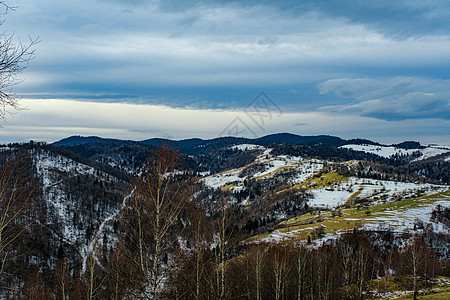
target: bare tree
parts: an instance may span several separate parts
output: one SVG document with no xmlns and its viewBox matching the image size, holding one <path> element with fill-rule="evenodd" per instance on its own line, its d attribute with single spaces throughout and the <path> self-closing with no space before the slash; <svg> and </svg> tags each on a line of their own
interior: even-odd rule
<svg viewBox="0 0 450 300">
<path fill-rule="evenodd" d="M 427 246 L 421 237 L 415 234 L 411 238 L 409 247 L 407 248 L 405 252 L 407 267 L 412 274 L 413 278 L 413 299 L 416 300 L 418 295 L 418 281 L 419 275 L 423 267 L 423 265 L 427 257 Z"/>
<path fill-rule="evenodd" d="M 373 278 L 375 266 L 374 263 L 374 254 L 372 250 L 372 246 L 368 240 L 364 236 L 359 233 L 354 233 L 351 235 L 345 235 L 343 239 L 338 243 L 337 252 L 342 271 L 343 281 L 346 293 L 349 299 L 363 299 L 365 293 L 369 287 L 369 284 Z"/>
<path fill-rule="evenodd" d="M 216 283 L 218 294 L 218 299 L 225 299 L 227 289 L 226 288 L 226 274 L 227 270 L 226 261 L 226 253 L 230 250 L 231 246 L 230 240 L 232 232 L 231 227 L 232 227 L 231 223 L 231 213 L 228 201 L 228 197 L 222 196 L 218 201 L 218 210 L 219 212 L 217 218 L 214 223 L 215 225 L 215 231 L 217 232 L 215 236 L 215 242 L 217 246 L 214 249 L 216 259 L 217 267 L 216 272 L 217 274 L 216 279 Z"/>
<path fill-rule="evenodd" d="M 342 267 L 343 270 L 344 284 L 347 295 L 350 299 L 353 299 L 353 296 L 350 290 L 350 286 L 352 282 L 352 276 L 354 272 L 354 268 L 352 260 L 353 253 L 353 249 L 349 243 L 345 241 L 343 241 L 340 245 L 339 250 L 338 248 L 340 260 Z"/>
<path fill-rule="evenodd" d="M 367 280 L 372 280 L 373 276 L 373 269 L 370 263 L 371 258 L 372 254 L 367 246 L 360 244 L 357 250 L 356 255 L 356 272 L 357 280 L 356 284 L 357 290 L 357 295 L 358 299 L 363 299 L 365 289 L 368 288 L 365 284 Z"/>
<path fill-rule="evenodd" d="M 207 236 L 209 233 L 206 227 L 206 217 L 203 211 L 199 210 L 194 212 L 191 218 L 192 225 L 193 241 L 194 242 L 193 251 L 192 251 L 195 259 L 195 263 L 194 267 L 195 271 L 195 290 L 194 294 L 196 299 L 201 299 L 201 295 L 202 279 L 204 277 L 205 269 L 204 253 L 205 253 L 208 246 L 207 240 L 209 240 Z"/>
<path fill-rule="evenodd" d="M 60 290 L 61 294 L 61 298 L 62 300 L 66 300 L 67 298 L 67 288 L 68 284 L 67 284 L 69 273 L 69 271 L 67 265 L 67 258 L 63 258 L 57 262 L 56 267 L 56 271 L 57 271 L 56 275 L 58 286 Z"/>
<path fill-rule="evenodd" d="M 29 204 L 33 191 L 29 183 L 24 182 L 25 174 L 22 174 L 23 171 L 20 164 L 20 159 L 15 160 L 10 160 L 0 171 L 0 260 L 0 276 L 1 278 L 5 270 L 5 265 L 10 252 L 8 249 L 19 237 L 26 229 L 29 222 L 25 216 L 26 213 L 29 208 Z"/>
<path fill-rule="evenodd" d="M 255 288 L 254 295 L 254 299 L 258 300 L 262 300 L 263 273 L 264 265 L 267 254 L 267 250 L 268 246 L 264 244 L 254 244 L 256 245 L 251 245 L 247 251 L 246 259 L 248 279 L 247 278 L 248 297 L 253 294 L 250 288 L 253 287 Z"/>
<path fill-rule="evenodd" d="M 6 121 L 6 115 L 12 113 L 7 109 L 20 110 L 21 108 L 15 95 L 12 91 L 12 87 L 21 82 L 16 76 L 23 71 L 30 60 L 34 59 L 34 46 L 38 43 L 38 39 L 29 38 L 29 42 L 25 44 L 20 41 L 20 39 L 16 42 L 13 34 L 4 33 L 0 33 L 0 118 Z M 16 8 L 10 6 L 4 1 L 0 1 L 0 7 L 1 5 L 4 9 L 3 15 Z M 4 20 L 0 20 L 0 25 L 4 24 Z"/>
<path fill-rule="evenodd" d="M 289 271 L 290 264 L 289 263 L 289 250 L 285 247 L 277 245 L 271 249 L 272 253 L 272 268 L 274 283 L 274 295 L 276 300 L 284 299 L 284 294 L 286 287 L 286 281 Z"/>
<path fill-rule="evenodd" d="M 332 249 L 325 245 L 320 248 L 316 253 L 315 268 L 317 269 L 316 272 L 317 289 L 319 297 L 319 299 L 323 299 L 326 300 L 331 298 L 332 287 L 333 279 L 331 275 L 331 271 L 332 259 L 334 257 L 334 253 L 331 251 Z"/>
<path fill-rule="evenodd" d="M 157 298 L 165 274 L 168 268 L 168 264 L 164 262 L 163 256 L 167 257 L 176 245 L 178 232 L 174 232 L 177 221 L 187 201 L 193 195 L 193 185 L 190 180 L 185 180 L 178 178 L 177 168 L 179 158 L 178 153 L 165 144 L 157 148 L 154 153 L 150 156 L 142 175 L 137 182 L 131 205 L 136 218 L 133 230 L 137 240 L 138 256 L 137 262 L 147 287 L 141 292 L 151 299 Z"/>
<path fill-rule="evenodd" d="M 93 252 L 88 254 L 87 263 L 87 269 L 84 275 L 84 278 L 86 286 L 86 300 L 93 300 L 99 298 L 98 293 L 104 282 L 106 278 L 106 276 L 99 278 L 99 272 L 96 258 L 98 254 L 97 248 L 95 247 Z"/>
<path fill-rule="evenodd" d="M 302 292 L 304 284 L 307 262 L 308 253 L 304 246 L 300 245 L 296 250 L 296 265 L 295 265 L 297 273 L 297 299 L 300 300 L 302 299 Z"/>
</svg>

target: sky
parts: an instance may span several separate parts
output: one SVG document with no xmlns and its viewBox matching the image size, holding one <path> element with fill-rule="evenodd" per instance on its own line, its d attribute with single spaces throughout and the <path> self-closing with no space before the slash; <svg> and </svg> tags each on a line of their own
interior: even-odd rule
<svg viewBox="0 0 450 300">
<path fill-rule="evenodd" d="M 302 135 L 328 134 L 348 138 L 366 138 L 385 143 L 394 143 L 414 139 L 423 143 L 450 144 L 450 2 L 444 0 L 352 1 L 342 0 L 278 1 L 262 0 L 258 1 L 128 0 L 93 0 L 63 1 L 7 0 L 8 4 L 17 7 L 5 13 L 1 31 L 13 35 L 14 41 L 26 44 L 30 37 L 40 39 L 35 47 L 35 57 L 18 77 L 19 82 L 13 89 L 23 109 L 11 112 L 0 129 L 0 143 L 19 142 L 32 140 L 52 142 L 71 135 L 97 136 L 136 140 L 160 137 L 179 139 L 196 137 L 207 138 L 229 135 L 256 137 L 279 132 L 289 132 Z"/>
</svg>

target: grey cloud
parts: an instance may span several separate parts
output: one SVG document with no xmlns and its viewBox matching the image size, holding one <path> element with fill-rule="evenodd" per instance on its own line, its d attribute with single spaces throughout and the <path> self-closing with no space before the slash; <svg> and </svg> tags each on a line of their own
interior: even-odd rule
<svg viewBox="0 0 450 300">
<path fill-rule="evenodd" d="M 276 44 L 279 40 L 280 39 L 276 36 L 268 36 L 263 38 L 258 41 L 258 44 L 263 45 L 271 45 Z"/>
<path fill-rule="evenodd" d="M 339 112 L 352 113 L 384 120 L 394 120 L 417 119 L 436 118 L 450 120 L 450 80 L 435 80 L 406 77 L 397 77 L 386 79 L 358 78 L 354 79 L 348 78 L 335 79 L 324 82 L 319 85 L 319 89 L 321 93 L 334 93 L 340 98 L 345 99 L 350 102 L 340 105 L 322 107 L 321 110 Z"/>
<path fill-rule="evenodd" d="M 320 81 L 351 72 L 357 68 L 360 74 L 364 74 L 368 63 L 380 66 L 380 72 L 388 64 L 395 74 L 399 65 L 417 61 L 431 73 L 436 62 L 448 62 L 448 54 L 434 55 L 433 49 L 447 49 L 449 40 L 445 36 L 437 41 L 427 40 L 419 45 L 401 42 L 392 43 L 373 33 L 349 23 L 350 17 L 341 17 L 348 4 L 337 2 L 345 8 L 337 8 L 335 2 L 313 1 L 248 1 L 244 3 L 235 1 L 132 1 L 108 0 L 65 2 L 57 6 L 50 0 L 22 0 L 25 9 L 19 9 L 7 18 L 7 25 L 17 17 L 11 28 L 22 27 L 19 32 L 27 34 L 30 29 L 42 38 L 35 59 L 23 75 L 26 81 L 15 90 L 19 93 L 62 93 L 103 94 L 114 93 L 139 96 L 148 95 L 155 86 L 252 86 L 308 83 Z M 406 79 L 384 88 L 384 81 L 364 78 L 358 81 L 345 82 L 340 79 L 324 83 L 320 88 L 322 93 L 334 93 L 342 98 L 364 101 L 411 90 L 411 85 L 417 86 L 418 82 L 412 82 Z M 402 10 L 398 7 L 409 6 L 403 3 L 388 5 L 386 1 L 373 1 L 374 12 L 369 12 L 368 20 L 376 20 L 375 11 Z M 354 3 L 355 16 L 370 4 Z M 353 67 L 352 71 L 346 68 L 350 63 Z M 333 15 L 334 6 L 337 12 Z M 210 98 L 218 98 L 217 94 Z"/>
<path fill-rule="evenodd" d="M 226 0 L 168 0 L 160 2 L 160 8 L 165 11 L 181 11 L 191 7 L 195 7 L 201 5 L 211 5 L 215 6 L 232 4 L 246 6 L 254 6 L 263 5 L 273 7 L 290 16 L 298 16 L 313 11 L 319 12 L 327 15 L 333 18 L 344 18 L 350 22 L 364 25 L 393 38 L 400 39 L 417 36 L 446 34 L 450 33 L 450 24 L 448 20 L 450 16 L 450 3 L 444 0 L 438 1 L 422 1 L 400 0 L 395 1 L 385 0 L 370 1 L 326 0 L 286 0 L 282 1 L 272 0 L 252 0 L 248 1 Z"/>
<path fill-rule="evenodd" d="M 328 80 L 318 85 L 321 94 L 331 93 L 331 92 L 342 98 L 354 98 L 360 100 L 366 100 L 381 97 L 388 95 L 401 95 L 418 90 L 423 90 L 433 92 L 447 90 L 447 82 L 440 80 L 428 80 L 410 77 L 396 77 L 392 78 L 386 79 L 362 78 L 341 78 Z"/>
</svg>

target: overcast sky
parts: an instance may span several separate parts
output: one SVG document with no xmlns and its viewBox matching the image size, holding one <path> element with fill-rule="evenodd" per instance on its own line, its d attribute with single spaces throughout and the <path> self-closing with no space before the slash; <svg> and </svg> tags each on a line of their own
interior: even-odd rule
<svg viewBox="0 0 450 300">
<path fill-rule="evenodd" d="M 359 137 L 389 143 L 412 139 L 427 143 L 450 143 L 450 2 L 414 0 L 378 1 L 317 0 L 305 1 L 221 1 L 83 0 L 73 1 L 25 0 L 9 2 L 18 8 L 7 13 L 1 29 L 25 43 L 29 37 L 39 37 L 35 58 L 19 77 L 24 80 L 12 90 L 21 98 L 22 107 L 29 108 L 12 115 L 0 130 L 0 142 L 38 140 L 53 141 L 75 134 L 139 140 L 154 137 L 169 137 L 177 139 L 192 137 L 210 138 L 230 134 L 253 137 L 278 132 L 290 132 L 302 135 L 327 134 L 348 138 Z"/>
</svg>

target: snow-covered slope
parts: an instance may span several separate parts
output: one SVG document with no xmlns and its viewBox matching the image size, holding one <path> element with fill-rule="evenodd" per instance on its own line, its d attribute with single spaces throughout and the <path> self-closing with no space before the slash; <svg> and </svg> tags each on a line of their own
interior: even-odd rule
<svg viewBox="0 0 450 300">
<path fill-rule="evenodd" d="M 55 235 L 54 242 L 60 241 L 75 248 L 81 257 L 84 265 L 87 256 L 93 249 L 94 240 L 98 239 L 99 233 L 110 219 L 117 215 L 120 209 L 123 198 L 113 193 L 106 186 L 111 187 L 120 184 L 117 179 L 90 166 L 75 161 L 64 156 L 40 149 L 32 149 L 31 153 L 37 172 L 43 183 L 43 196 L 46 206 L 46 224 Z"/>
<path fill-rule="evenodd" d="M 413 160 L 414 161 L 426 160 L 426 159 L 447 153 L 450 154 L 450 149 L 433 147 L 430 147 L 422 149 L 419 150 L 422 154 L 423 155 Z"/>
<path fill-rule="evenodd" d="M 355 200 L 375 201 L 375 203 L 386 202 L 390 202 L 400 198 L 406 198 L 413 197 L 418 194 L 425 194 L 434 193 L 445 190 L 449 187 L 445 186 L 428 184 L 421 184 L 380 180 L 367 179 L 363 178 L 350 177 L 347 181 L 336 184 L 330 188 L 324 188 L 314 189 L 310 192 L 315 196 L 308 203 L 313 206 L 331 209 L 342 205 L 348 201 L 354 194 Z"/>
<path fill-rule="evenodd" d="M 449 153 L 450 149 L 443 147 L 436 146 L 419 149 L 406 149 L 389 146 L 365 145 L 356 145 L 350 144 L 348 145 L 341 146 L 341 148 L 351 149 L 356 151 L 360 151 L 375 154 L 381 156 L 381 157 L 390 158 L 396 155 L 403 156 L 412 155 L 416 153 L 420 153 L 420 157 L 414 159 L 413 161 L 418 161 L 423 160 L 440 155 L 445 153 Z"/>
<path fill-rule="evenodd" d="M 264 147 L 260 145 L 250 144 L 241 144 L 233 146 L 229 147 L 232 149 L 236 149 L 244 151 L 249 150 L 247 151 L 258 149 L 262 150 L 266 149 Z"/>
<path fill-rule="evenodd" d="M 321 245 L 325 240 L 337 238 L 341 234 L 355 227 L 371 230 L 386 230 L 388 229 L 394 233 L 405 233 L 415 231 L 423 231 L 426 227 L 433 229 L 434 232 L 448 234 L 450 233 L 450 228 L 446 225 L 431 218 L 432 213 L 438 205 L 447 208 L 450 204 L 450 193 L 448 190 L 428 196 L 412 199 L 405 199 L 394 203 L 374 205 L 363 209 L 357 209 L 351 208 L 338 211 L 325 212 L 318 215 L 305 215 L 282 222 L 288 227 L 283 227 L 267 234 L 254 237 L 251 242 L 260 242 L 277 243 L 285 241 L 295 241 L 302 240 L 304 243 L 307 236 L 315 232 L 319 228 L 324 229 L 324 235 L 318 237 L 314 242 L 315 245 Z"/>
<path fill-rule="evenodd" d="M 272 149 L 268 149 L 261 146 L 250 145 L 249 144 L 233 146 L 239 149 L 253 150 L 258 149 L 261 153 L 254 162 L 247 166 L 204 177 L 200 180 L 208 187 L 213 188 L 222 188 L 233 192 L 237 192 L 244 189 L 244 181 L 250 179 L 256 180 L 271 177 L 284 170 L 293 170 L 291 177 L 285 179 L 293 185 L 298 185 L 310 179 L 323 170 L 325 164 L 330 164 L 332 163 L 314 159 L 305 159 L 301 157 L 296 157 L 283 155 L 275 156 L 271 154 Z M 312 196 L 308 203 L 309 206 L 312 206 L 330 209 L 342 205 L 352 198 L 353 200 L 364 199 L 368 201 L 383 201 L 388 202 L 403 197 L 411 197 L 418 194 L 429 193 L 441 191 L 447 188 L 446 186 L 400 182 L 385 180 L 366 179 L 354 177 L 351 177 L 343 181 L 339 181 L 323 187 L 319 187 L 308 189 Z M 398 153 L 404 154 L 413 152 L 417 150 L 407 150 L 391 147 L 367 146 L 362 146 L 357 149 L 372 150 L 386 157 L 393 154 Z M 425 148 L 430 152 L 423 153 L 440 153 L 440 149 L 433 149 L 439 151 L 433 152 L 431 148 Z M 357 162 L 349 162 L 345 165 L 353 165 Z M 246 168 L 254 171 L 245 172 Z"/>
<path fill-rule="evenodd" d="M 397 154 L 400 155 L 406 155 L 411 154 L 419 149 L 404 149 L 395 147 L 391 147 L 372 145 L 355 145 L 349 144 L 351 145 L 345 145 L 340 147 L 342 148 L 351 149 L 356 151 L 360 151 L 374 154 L 387 158 L 391 157 Z"/>
<path fill-rule="evenodd" d="M 239 190 L 243 187 L 244 179 L 258 179 L 271 176 L 282 170 L 295 167 L 298 171 L 298 177 L 292 178 L 292 182 L 296 184 L 305 180 L 323 167 L 321 160 L 306 160 L 301 157 L 288 156 L 284 155 L 274 156 L 271 153 L 272 149 L 257 145 L 244 144 L 234 146 L 232 147 L 242 150 L 253 150 L 257 149 L 261 151 L 261 153 L 252 164 L 243 167 L 229 170 L 216 174 L 208 176 L 200 180 L 206 185 L 211 188 L 217 188 L 231 185 L 230 190 Z M 254 169 L 244 173 L 245 168 Z"/>
</svg>

